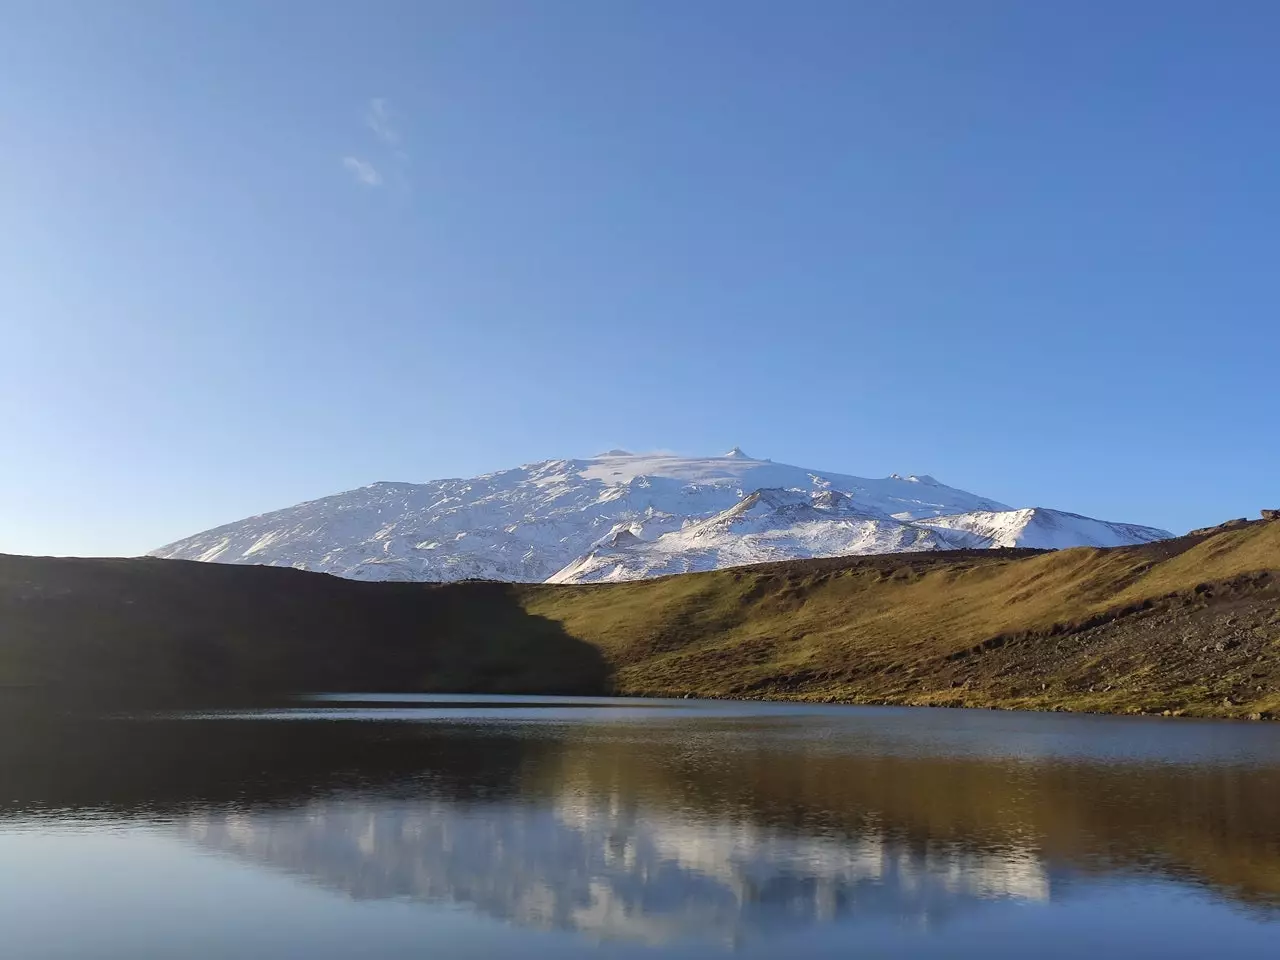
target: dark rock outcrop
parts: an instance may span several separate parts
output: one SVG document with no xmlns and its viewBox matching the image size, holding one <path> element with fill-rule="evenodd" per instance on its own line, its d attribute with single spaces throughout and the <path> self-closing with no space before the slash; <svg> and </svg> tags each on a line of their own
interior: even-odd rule
<svg viewBox="0 0 1280 960">
<path fill-rule="evenodd" d="M 1196 529 L 1189 531 L 1188 536 L 1199 536 L 1211 534 L 1247 526 L 1252 522 L 1243 517 L 1230 520 L 1218 525 Z"/>
</svg>

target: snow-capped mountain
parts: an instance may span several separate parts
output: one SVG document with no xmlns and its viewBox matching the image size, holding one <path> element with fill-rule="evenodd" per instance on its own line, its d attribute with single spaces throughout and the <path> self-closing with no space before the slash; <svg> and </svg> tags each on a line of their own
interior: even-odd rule
<svg viewBox="0 0 1280 960">
<path fill-rule="evenodd" d="M 729 509 L 646 542 L 624 528 L 552 576 L 549 582 L 568 583 L 626 580 L 775 560 L 944 549 L 969 542 L 968 536 L 930 529 L 915 522 L 896 519 L 872 508 L 860 508 L 853 498 L 834 490 L 804 491 L 773 488 L 754 492 Z"/>
<path fill-rule="evenodd" d="M 550 577 L 548 582 L 575 583 L 629 580 L 767 561 L 934 550 L 1021 547 L 1055 549 L 1077 546 L 1110 546 L 1143 543 L 1171 536 L 1168 532 L 1129 524 L 1115 524 L 1043 508 L 999 511 L 976 511 L 950 516 L 912 520 L 894 518 L 858 509 L 848 498 L 833 490 L 809 495 L 799 491 L 762 490 L 750 495 L 731 509 L 646 542 L 622 530 Z"/>
<path fill-rule="evenodd" d="M 299 567 L 357 579 L 445 581 L 476 577 L 524 582 L 620 580 L 770 560 L 974 546 L 1019 545 L 1033 537 L 1054 539 L 1053 546 L 1138 543 L 1169 536 L 1166 531 L 1101 522 L 1045 510 L 1021 511 L 921 476 L 867 479 L 754 459 L 736 448 L 721 457 L 690 458 L 611 451 L 590 459 L 546 461 L 476 477 L 423 483 L 379 483 L 225 525 L 152 551 L 156 557 Z"/>
<path fill-rule="evenodd" d="M 1107 547 L 1119 544 L 1142 543 L 1171 536 L 1169 532 L 1136 525 L 1101 521 L 1075 514 L 1044 508 L 1027 508 L 1018 510 L 997 512 L 977 511 L 955 516 L 921 520 L 921 524 L 942 532 L 956 532 L 971 534 L 977 540 L 971 545 L 983 547 L 1021 547 L 1045 549 L 1061 549 L 1077 546 Z"/>
</svg>

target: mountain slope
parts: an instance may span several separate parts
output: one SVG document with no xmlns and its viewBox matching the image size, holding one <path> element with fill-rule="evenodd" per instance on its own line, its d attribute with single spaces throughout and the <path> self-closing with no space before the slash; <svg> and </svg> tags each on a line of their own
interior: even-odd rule
<svg viewBox="0 0 1280 960">
<path fill-rule="evenodd" d="M 1010 507 L 922 476 L 869 479 L 754 459 L 736 448 L 722 457 L 700 458 L 632 454 L 617 449 L 586 460 L 551 460 L 471 478 L 423 483 L 379 483 L 219 527 L 157 549 L 153 557 L 294 567 L 364 580 L 447 581 L 477 578 L 524 582 L 626 579 L 780 559 L 988 545 L 977 521 L 960 523 L 961 515 L 1000 515 Z M 1117 525 L 1108 545 L 1142 542 L 1167 533 Z M 1073 543 L 1104 543 L 1102 537 Z"/>
<path fill-rule="evenodd" d="M 963 533 L 953 535 L 857 508 L 850 497 L 830 489 L 809 494 L 778 489 L 758 490 L 727 510 L 646 542 L 624 529 L 549 578 L 550 583 L 578 583 L 631 580 L 664 575 L 710 570 L 768 561 L 950 549 L 974 539 Z"/>
<path fill-rule="evenodd" d="M 920 525 L 939 530 L 972 537 L 971 546 L 1060 549 L 1078 546 L 1106 547 L 1122 544 L 1140 544 L 1170 537 L 1170 532 L 1142 526 L 1101 521 L 1071 513 L 1043 508 L 1029 508 L 1019 510 L 998 512 L 978 511 L 953 516 L 921 519 Z"/>
</svg>

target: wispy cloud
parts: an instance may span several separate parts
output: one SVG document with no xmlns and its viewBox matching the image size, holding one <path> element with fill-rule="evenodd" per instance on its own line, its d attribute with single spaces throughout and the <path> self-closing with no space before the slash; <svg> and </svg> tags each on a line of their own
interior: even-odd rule
<svg viewBox="0 0 1280 960">
<path fill-rule="evenodd" d="M 366 143 L 358 155 L 351 154 L 342 157 L 341 162 L 357 183 L 365 187 L 385 187 L 402 192 L 409 188 L 408 171 L 410 160 L 408 152 L 404 147 L 399 115 L 386 98 L 376 97 L 367 102 L 363 117 L 364 125 L 376 142 Z"/>
<path fill-rule="evenodd" d="M 354 156 L 344 156 L 341 161 L 342 165 L 347 169 L 358 183 L 370 187 L 377 187 L 382 185 L 382 176 L 374 165 L 368 161 Z"/>
<path fill-rule="evenodd" d="M 396 117 L 387 100 L 383 98 L 374 98 L 369 101 L 365 116 L 366 125 L 382 142 L 392 147 L 398 147 L 401 141 L 400 133 L 396 123 Z"/>
</svg>

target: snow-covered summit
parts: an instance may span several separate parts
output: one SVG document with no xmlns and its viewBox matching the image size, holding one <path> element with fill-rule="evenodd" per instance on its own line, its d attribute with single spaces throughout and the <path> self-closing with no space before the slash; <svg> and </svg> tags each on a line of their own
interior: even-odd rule
<svg viewBox="0 0 1280 960">
<path fill-rule="evenodd" d="M 720 568 L 758 562 L 819 557 L 945 549 L 970 542 L 964 535 L 953 536 L 910 521 L 898 520 L 872 506 L 861 507 L 854 498 L 833 489 L 804 491 L 773 488 L 757 490 L 726 510 L 705 519 L 693 521 L 650 540 L 609 538 L 550 577 L 550 582 L 573 583 L 626 580 Z"/>
<path fill-rule="evenodd" d="M 593 458 L 542 461 L 469 479 L 448 479 L 419 484 L 382 482 L 218 527 L 158 549 L 153 556 L 222 562 L 284 565 L 370 580 L 453 580 L 476 577 L 517 581 L 624 579 L 773 559 L 942 548 L 958 545 L 999 545 L 1019 533 L 983 533 L 994 521 L 961 517 L 1000 517 L 1012 511 L 1007 505 L 947 486 L 923 474 L 870 479 L 755 459 L 736 447 L 723 456 L 699 458 L 611 450 Z M 1167 534 L 1157 531 L 1115 525 L 1114 542 L 1136 542 Z"/>
</svg>

